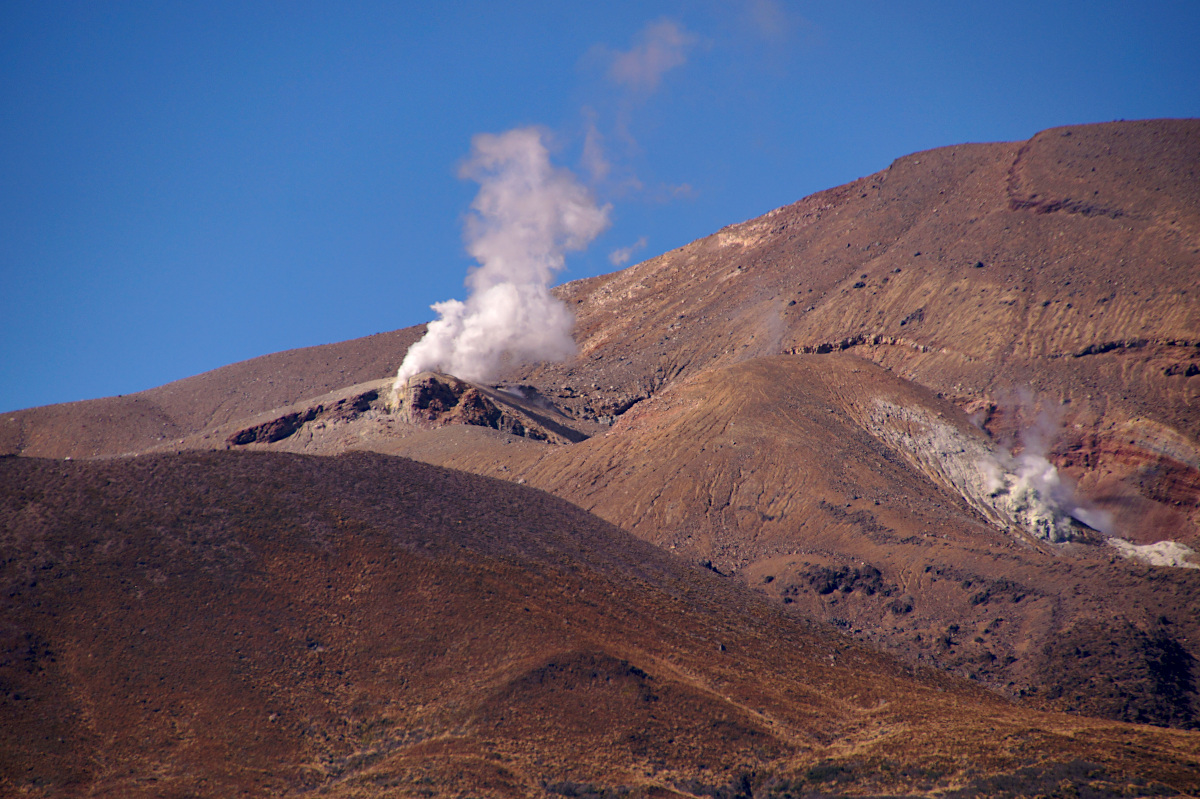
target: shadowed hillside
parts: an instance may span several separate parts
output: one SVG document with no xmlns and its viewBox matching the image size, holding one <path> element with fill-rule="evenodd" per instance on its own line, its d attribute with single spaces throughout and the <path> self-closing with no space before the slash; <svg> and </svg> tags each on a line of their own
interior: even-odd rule
<svg viewBox="0 0 1200 799">
<path fill-rule="evenodd" d="M 200 453 L 89 463 L 5 458 L 0 463 L 4 639 L 0 667 L 0 784 L 17 795 L 298 795 L 371 796 L 387 794 L 565 795 L 621 789 L 629 795 L 688 795 L 741 785 L 763 793 L 862 790 L 902 794 L 942 788 L 993 792 L 996 785 L 1029 794 L 1068 776 L 1104 795 L 1119 795 L 1127 784 L 1168 794 L 1197 790 L 1196 735 L 1025 711 L 934 671 L 913 672 L 830 631 L 805 623 L 709 571 L 693 568 L 561 501 L 530 490 L 384 456 L 360 454 L 329 459 L 265 453 Z"/>
</svg>

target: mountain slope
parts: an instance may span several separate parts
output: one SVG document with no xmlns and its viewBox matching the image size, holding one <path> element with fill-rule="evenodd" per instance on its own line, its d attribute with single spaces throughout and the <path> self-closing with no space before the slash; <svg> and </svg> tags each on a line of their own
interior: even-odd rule
<svg viewBox="0 0 1200 799">
<path fill-rule="evenodd" d="M 1036 405 L 1057 409 L 1062 433 L 1055 456 L 1116 518 L 1122 531 L 1141 544 L 1169 536 L 1196 544 L 1200 534 L 1200 296 L 1195 288 L 1200 282 L 1200 120 L 1174 120 L 1054 129 L 1023 143 L 955 146 L 906 156 L 883 172 L 810 197 L 616 274 L 567 285 L 563 291 L 578 313 L 579 360 L 538 366 L 520 376 L 581 414 L 629 396 L 646 396 L 671 379 L 762 355 L 849 350 L 984 416 L 987 429 L 1003 437 L 1031 425 Z"/>
<path fill-rule="evenodd" d="M 0 784 L 16 795 L 378 795 L 389 792 L 512 796 L 619 788 L 659 796 L 742 784 L 766 790 L 861 790 L 926 793 L 935 787 L 986 790 L 990 779 L 1029 794 L 1067 774 L 1105 795 L 1120 795 L 1128 784 L 1167 794 L 1197 790 L 1196 735 L 1029 712 L 931 670 L 913 674 L 894 661 L 793 617 L 710 572 L 693 568 L 559 500 L 511 485 L 374 454 L 316 458 L 266 453 L 208 453 L 82 463 L 8 458 L 0 460 L 0 525 L 4 566 Z"/>
<path fill-rule="evenodd" d="M 190 436 L 378 378 L 395 371 L 396 352 L 402 353 L 423 334 L 423 327 L 413 327 L 339 343 L 287 351 L 255 358 L 134 394 L 35 408 L 0 415 L 0 454 L 22 454 L 37 457 L 99 457 L 143 452 L 175 445 Z"/>
<path fill-rule="evenodd" d="M 1155 723 L 1196 724 L 1200 573 L 1117 561 L 1101 535 L 1073 526 L 1076 544 L 1053 546 L 1032 539 L 996 508 L 967 449 L 990 448 L 992 459 L 1044 447 L 1050 463 L 1079 484 L 1078 502 L 1111 533 L 1145 546 L 1165 539 L 1200 549 L 1199 349 L 1200 207 L 1195 170 L 1200 160 L 1200 122 L 1161 121 L 1054 129 L 1021 144 L 945 148 L 900 159 L 885 172 L 818 195 L 619 273 L 563 287 L 579 317 L 580 358 L 562 365 L 540 364 L 514 379 L 534 385 L 582 419 L 626 410 L 610 434 L 561 451 L 496 444 L 495 439 L 447 432 L 372 445 L 385 451 L 530 483 L 575 501 L 641 536 L 740 574 L 806 610 L 907 655 L 1067 707 Z M 1063 642 L 1084 653 L 1117 641 L 1122 657 L 1064 659 Z M 788 362 L 763 359 L 780 351 L 797 354 Z M 980 440 L 967 415 L 990 435 Z M 887 368 L 889 380 L 861 358 Z"/>
<path fill-rule="evenodd" d="M 498 446 L 493 437 L 477 435 L 473 442 L 447 427 L 437 433 L 456 439 L 452 446 L 436 446 L 431 437 L 402 439 L 383 449 L 447 466 L 519 480 L 561 496 L 647 540 L 694 558 L 704 558 L 811 616 L 829 621 L 916 661 L 947 667 L 1008 692 L 1047 698 L 1064 706 L 1142 722 L 1194 725 L 1200 705 L 1194 674 L 1194 643 L 1200 639 L 1200 569 L 1158 569 L 1125 561 L 1096 535 L 1076 526 L 1077 542 L 1053 546 L 1033 537 L 982 490 L 972 506 L 955 487 L 983 482 L 976 462 L 990 442 L 957 407 L 855 356 L 833 354 L 755 359 L 728 368 L 708 370 L 633 408 L 607 433 L 568 448 Z M 1138 650 L 1127 659 L 1061 661 L 1055 647 L 1065 636 L 1089 647 L 1122 635 Z M 895 445 L 897 429 L 940 429 L 941 450 L 929 443 L 911 452 Z M 1160 654 L 1149 640 L 1182 657 L 1169 673 L 1151 668 Z"/>
<path fill-rule="evenodd" d="M 882 172 L 813 196 L 618 273 L 570 283 L 555 290 L 575 309 L 580 355 L 565 364 L 537 364 L 507 376 L 517 388 L 464 387 L 453 410 L 404 415 L 388 408 L 381 389 L 418 329 L 250 361 L 138 395 L 0 415 L 2 451 L 73 458 L 177 449 L 267 449 L 326 454 L 367 448 L 543 487 L 693 561 L 707 560 L 801 612 L 878 643 L 914 662 L 934 663 L 1036 702 L 1123 719 L 1184 726 L 1197 725 L 1198 591 L 1195 549 L 1200 549 L 1200 181 L 1200 120 L 1158 120 L 1053 129 L 1020 143 L 960 145 L 902 157 Z M 1042 460 L 1042 478 L 1077 482 L 1051 514 L 1021 493 L 1016 471 L 1026 455 Z M 531 397 L 576 444 L 553 444 L 507 434 L 517 419 L 528 433 Z M 1083 528 L 1063 508 L 1101 529 Z"/>
</svg>

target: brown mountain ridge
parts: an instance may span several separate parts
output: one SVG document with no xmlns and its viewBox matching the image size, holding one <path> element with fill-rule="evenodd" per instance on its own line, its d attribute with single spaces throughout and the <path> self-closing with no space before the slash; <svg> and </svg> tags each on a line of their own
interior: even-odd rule
<svg viewBox="0 0 1200 799">
<path fill-rule="evenodd" d="M 393 397 L 388 379 L 420 328 L 259 358 L 136 395 L 1 414 L 0 448 L 27 457 L 120 459 L 103 468 L 131 468 L 150 452 L 161 465 L 187 461 L 194 450 L 265 450 L 327 456 L 358 450 L 410 458 L 543 489 L 702 569 L 674 580 L 725 586 L 712 612 L 765 614 L 813 634 L 844 633 L 901 659 L 890 669 L 936 666 L 1019 702 L 1026 726 L 1033 708 L 1190 729 L 1200 726 L 1196 660 L 1200 653 L 1200 414 L 1196 410 L 1200 379 L 1200 121 L 1160 120 L 1053 129 L 1020 143 L 962 145 L 905 156 L 880 173 L 819 194 L 615 274 L 568 283 L 555 291 L 576 311 L 579 353 L 572 361 L 516 369 L 500 386 L 475 386 L 448 376 L 420 375 Z M 508 783 L 520 795 L 539 782 L 604 786 L 720 787 L 740 773 L 754 796 L 836 756 L 809 743 L 740 748 L 734 735 L 716 782 L 697 767 L 717 757 L 719 735 L 676 759 L 599 778 L 632 755 L 586 751 L 577 773 L 528 765 Z M 1036 764 L 1015 758 L 971 776 L 960 770 L 931 781 L 877 778 L 887 769 L 868 767 L 841 786 L 850 792 L 999 791 L 978 781 Z M 613 648 L 605 646 L 551 667 L 582 694 L 578 675 L 630 667 L 662 680 L 645 662 Z M 547 702 L 557 683 L 542 676 L 486 712 Z M 765 644 L 762 661 L 742 665 L 766 682 L 795 680 Z M 1104 749 L 1037 761 L 1035 782 L 1068 762 L 1121 757 Z M 511 745 L 559 752 L 555 722 L 543 738 L 528 724 Z M 660 589 L 652 579 L 621 595 L 625 613 L 651 613 L 635 595 Z M 1078 486 L 1029 493 L 1027 475 Z M 914 746 L 903 771 L 942 745 L 932 740 Z M 312 762 L 317 750 L 288 747 L 282 762 Z M 679 559 L 647 546 L 628 562 Z M 245 463 L 345 464 L 343 457 Z M 982 742 L 988 737 L 975 728 L 948 734 Z M 696 720 L 713 717 L 674 693 Z M 20 541 L 25 517 L 13 517 L 9 537 Z M 1194 732 L 1169 745 L 1195 752 Z M 453 702 L 479 701 L 480 682 Z M 1150 763 L 1176 757 L 1151 746 Z M 206 470 L 243 461 L 200 460 Z M 689 658 L 710 660 L 706 643 Z M 808 792 L 842 790 L 814 782 Z"/>
</svg>

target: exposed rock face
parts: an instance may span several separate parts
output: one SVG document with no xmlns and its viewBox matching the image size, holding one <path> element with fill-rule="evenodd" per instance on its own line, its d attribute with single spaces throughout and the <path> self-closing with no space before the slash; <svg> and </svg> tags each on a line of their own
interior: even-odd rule
<svg viewBox="0 0 1200 799">
<path fill-rule="evenodd" d="M 589 437 L 578 424 L 564 415 L 532 387 L 520 387 L 503 390 L 491 389 L 466 382 L 451 376 L 424 372 L 410 378 L 403 393 L 397 396 L 396 414 L 403 420 L 414 424 L 440 426 L 457 424 L 490 428 L 505 433 L 534 440 L 561 444 L 580 441 Z"/>
<path fill-rule="evenodd" d="M 228 439 L 228 443 L 233 446 L 242 446 L 254 443 L 270 444 L 280 441 L 292 435 L 304 425 L 315 421 L 352 422 L 370 409 L 379 398 L 379 392 L 373 389 L 348 398 L 338 400 L 328 407 L 322 404 L 315 405 L 302 411 L 287 413 L 268 422 L 241 430 Z"/>
<path fill-rule="evenodd" d="M 528 430 L 516 414 L 503 409 L 486 397 L 479 389 L 455 378 L 426 372 L 415 376 L 409 381 L 408 396 L 403 399 L 398 410 L 401 417 L 413 422 L 433 422 L 441 425 L 460 424 L 487 427 L 515 435 L 544 441 L 547 437 L 545 432 L 535 427 Z"/>
<path fill-rule="evenodd" d="M 903 407 L 878 398 L 868 416 L 871 431 L 905 457 L 920 471 L 949 492 L 960 496 L 974 509 L 998 527 L 1051 543 L 1062 543 L 1088 536 L 1070 514 L 1075 508 L 1050 463 L 1040 456 L 1028 455 L 1022 459 L 1015 459 L 998 449 L 989 438 L 972 429 L 963 430 L 919 408 Z"/>
</svg>

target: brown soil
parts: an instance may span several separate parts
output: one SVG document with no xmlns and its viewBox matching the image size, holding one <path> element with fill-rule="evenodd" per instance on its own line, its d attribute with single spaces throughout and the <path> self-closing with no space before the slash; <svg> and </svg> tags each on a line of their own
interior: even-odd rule
<svg viewBox="0 0 1200 799">
<path fill-rule="evenodd" d="M 625 790 L 630 795 L 687 795 L 728 788 L 909 794 L 939 789 L 989 791 L 996 779 L 1026 795 L 1057 784 L 1065 775 L 1105 796 L 1139 784 L 1167 794 L 1199 790 L 1196 734 L 1024 711 L 962 681 L 904 667 L 745 590 L 736 581 L 688 565 L 558 499 L 508 484 L 377 455 L 312 458 L 270 453 L 198 453 L 86 463 L 7 458 L 0 461 L 4 646 L 0 672 L 0 783 L 8 795 L 411 795 L 518 796 Z"/>
</svg>

